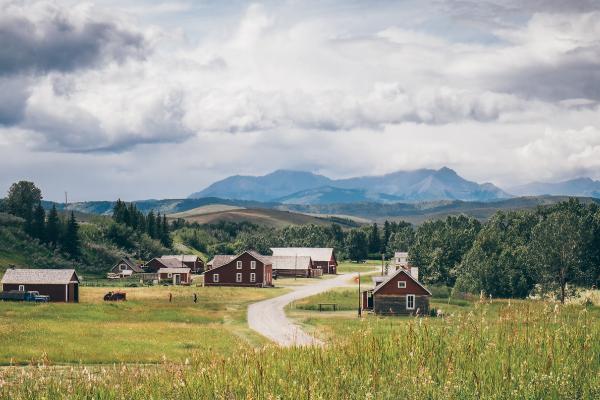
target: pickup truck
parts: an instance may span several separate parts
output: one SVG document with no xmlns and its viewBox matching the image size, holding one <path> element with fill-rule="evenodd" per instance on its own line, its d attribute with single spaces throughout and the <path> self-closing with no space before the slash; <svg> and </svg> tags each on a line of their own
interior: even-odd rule
<svg viewBox="0 0 600 400">
<path fill-rule="evenodd" d="M 46 295 L 40 295 L 38 291 L 21 291 L 14 290 L 10 291 L 6 291 L 0 292 L 0 301 L 13 301 L 36 302 L 49 302 L 50 297 Z"/>
</svg>

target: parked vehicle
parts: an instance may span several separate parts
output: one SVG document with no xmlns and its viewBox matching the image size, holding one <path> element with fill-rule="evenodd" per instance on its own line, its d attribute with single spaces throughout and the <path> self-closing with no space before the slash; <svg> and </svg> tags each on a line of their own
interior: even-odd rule
<svg viewBox="0 0 600 400">
<path fill-rule="evenodd" d="M 46 295 L 40 295 L 38 291 L 23 291 L 13 290 L 11 291 L 6 291 L 0 292 L 0 300 L 5 301 L 13 301 L 36 302 L 49 302 L 50 297 Z"/>
<path fill-rule="evenodd" d="M 104 295 L 104 301 L 126 301 L 126 294 L 125 292 L 117 291 L 111 291 Z"/>
</svg>

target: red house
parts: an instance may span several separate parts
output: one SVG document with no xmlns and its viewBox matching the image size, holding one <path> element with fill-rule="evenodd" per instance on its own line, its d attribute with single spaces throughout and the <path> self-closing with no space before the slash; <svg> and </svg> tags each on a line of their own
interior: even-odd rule
<svg viewBox="0 0 600 400">
<path fill-rule="evenodd" d="M 418 275 L 414 267 L 412 273 L 408 270 L 401 268 L 388 277 L 377 277 L 375 280 L 376 285 L 374 289 L 363 291 L 362 294 L 361 308 L 364 310 L 369 310 L 381 315 L 423 315 L 429 313 L 429 300 L 432 294 L 418 280 Z"/>
<path fill-rule="evenodd" d="M 272 264 L 267 258 L 253 251 L 245 251 L 244 253 L 230 258 L 230 260 L 219 265 L 213 265 L 211 269 L 204 272 L 204 286 L 236 286 L 259 287 L 267 287 L 272 286 Z"/>
<path fill-rule="evenodd" d="M 38 291 L 41 295 L 45 295 L 49 296 L 51 302 L 72 302 L 77 303 L 79 300 L 79 284 L 80 280 L 74 269 L 18 269 L 10 268 L 5 273 L 1 281 L 3 291 Z"/>
<path fill-rule="evenodd" d="M 290 247 L 286 248 L 270 248 L 274 256 L 301 257 L 310 257 L 314 268 L 321 269 L 323 274 L 337 274 L 337 265 L 338 265 L 333 248 L 295 248 Z"/>
</svg>

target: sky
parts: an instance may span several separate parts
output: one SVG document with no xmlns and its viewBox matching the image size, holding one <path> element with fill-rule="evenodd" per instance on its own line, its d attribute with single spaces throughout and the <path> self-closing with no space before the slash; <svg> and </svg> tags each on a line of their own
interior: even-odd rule
<svg viewBox="0 0 600 400">
<path fill-rule="evenodd" d="M 185 197 L 224 177 L 237 174 L 260 175 L 279 169 L 305 170 L 336 178 L 448 166 L 469 180 L 494 183 L 504 188 L 532 181 L 556 181 L 585 176 L 600 180 L 600 2 L 593 0 L 420 0 L 390 1 L 290 0 L 249 3 L 235 0 L 170 2 L 133 0 L 81 1 L 0 1 L 0 197 L 14 181 L 25 179 L 35 182 L 48 200 L 62 200 L 66 190 L 71 201 Z"/>
</svg>

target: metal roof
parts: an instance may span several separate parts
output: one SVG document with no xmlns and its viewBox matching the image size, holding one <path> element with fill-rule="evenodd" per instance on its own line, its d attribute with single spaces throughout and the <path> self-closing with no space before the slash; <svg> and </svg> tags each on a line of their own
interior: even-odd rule
<svg viewBox="0 0 600 400">
<path fill-rule="evenodd" d="M 160 268 L 158 271 L 159 274 L 166 273 L 185 274 L 189 274 L 191 270 L 190 268 Z"/>
<path fill-rule="evenodd" d="M 199 256 L 195 255 L 163 255 L 163 256 L 159 258 L 166 259 L 176 259 L 181 262 L 196 262 L 200 260 Z"/>
<path fill-rule="evenodd" d="M 79 278 L 74 269 L 8 269 L 5 273 L 1 281 L 2 284 L 68 284 L 72 282 L 79 282 Z"/>
<path fill-rule="evenodd" d="M 303 269 L 305 270 L 310 268 L 312 263 L 310 257 L 306 256 L 264 256 L 269 259 L 272 266 L 273 270 L 280 269 Z"/>
<path fill-rule="evenodd" d="M 272 253 L 273 251 L 273 256 L 306 256 L 310 257 L 313 261 L 328 262 L 332 259 L 333 255 L 333 248 L 312 248 L 290 247 L 285 248 L 271 248 Z"/>
</svg>

